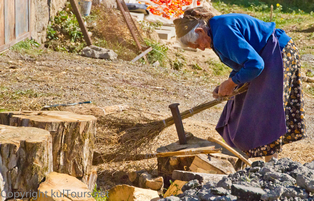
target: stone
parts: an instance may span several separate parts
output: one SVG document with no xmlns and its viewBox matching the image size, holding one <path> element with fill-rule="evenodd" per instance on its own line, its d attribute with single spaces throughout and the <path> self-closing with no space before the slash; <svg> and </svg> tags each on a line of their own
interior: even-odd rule
<svg viewBox="0 0 314 201">
<path fill-rule="evenodd" d="M 127 185 L 117 185 L 109 190 L 108 199 L 108 201 L 119 201 L 126 200 L 141 201 L 145 201 L 158 200 L 159 198 L 157 191 L 135 187 Z"/>
<path fill-rule="evenodd" d="M 36 192 L 40 182 L 53 170 L 52 149 L 52 138 L 49 132 L 45 130 L 37 128 L 5 126 L 7 125 L 0 125 L 0 192 L 1 190 L 0 199 L 2 201 L 8 198 L 10 192 Z"/>
<path fill-rule="evenodd" d="M 289 175 L 285 173 L 269 172 L 268 172 L 263 176 L 264 180 L 269 181 L 279 180 L 281 182 L 287 181 L 292 183 L 290 184 L 293 185 L 296 183 L 296 180 L 292 177 Z"/>
<path fill-rule="evenodd" d="M 305 189 L 309 192 L 310 192 L 314 193 L 314 176 L 313 172 L 307 171 L 309 172 L 306 172 L 302 174 L 297 175 L 296 179 L 297 185 Z"/>
<path fill-rule="evenodd" d="M 294 186 L 290 186 L 290 187 L 284 189 L 284 191 L 282 195 L 282 197 L 292 198 L 295 197 L 299 197 L 303 199 L 308 198 L 309 196 L 309 195 L 306 191 L 306 190 L 299 187 Z"/>
<path fill-rule="evenodd" d="M 227 190 L 231 190 L 232 182 L 228 177 L 224 177 L 217 183 L 217 187 L 221 187 Z"/>
<path fill-rule="evenodd" d="M 187 181 L 193 180 L 196 179 L 200 182 L 198 183 L 205 183 L 209 181 L 217 182 L 221 180 L 226 175 L 222 174 L 214 174 L 200 173 L 190 172 L 188 171 L 174 170 L 172 174 L 172 178 L 176 180 Z"/>
<path fill-rule="evenodd" d="M 217 188 L 212 188 L 211 190 L 212 194 L 217 195 L 222 195 L 220 196 L 225 195 L 231 194 L 230 193 L 230 191 L 225 189 L 221 187 L 215 187 Z"/>
<path fill-rule="evenodd" d="M 178 197 L 174 196 L 171 196 L 157 200 L 160 201 L 178 201 L 182 200 Z"/>
<path fill-rule="evenodd" d="M 313 161 L 309 163 L 305 163 L 304 166 L 310 169 L 314 170 L 314 161 Z"/>
<path fill-rule="evenodd" d="M 238 199 L 245 200 L 260 200 L 262 195 L 266 194 L 266 193 L 263 189 L 254 187 L 249 187 L 242 185 L 233 184 L 231 187 L 231 194 L 235 196 L 237 196 Z"/>
<path fill-rule="evenodd" d="M 11 112 L 0 112 L 0 123 L 13 126 L 34 127 L 41 128 L 49 131 L 52 137 L 53 171 L 68 174 L 72 176 L 82 178 L 86 174 L 90 174 L 93 157 L 93 150 L 96 132 L 96 117 L 89 115 L 81 115 L 70 112 L 62 111 L 31 111 Z"/>
<path fill-rule="evenodd" d="M 199 201 L 198 197 L 196 196 L 192 196 L 194 197 L 185 197 L 181 198 L 181 200 L 179 201 Z"/>
<path fill-rule="evenodd" d="M 251 166 L 252 168 L 256 167 L 260 167 L 260 168 L 264 167 L 265 162 L 263 161 L 254 161 Z"/>
<path fill-rule="evenodd" d="M 196 188 L 200 187 L 200 184 L 198 180 L 196 179 L 194 180 L 192 180 L 187 183 L 183 186 L 181 190 L 183 191 L 183 192 L 187 190 Z"/>
<path fill-rule="evenodd" d="M 223 196 L 215 197 L 217 198 L 213 201 L 230 201 L 237 200 L 237 197 L 232 195 L 225 195 L 227 196 Z"/>
<path fill-rule="evenodd" d="M 282 187 L 276 187 L 276 188 L 270 191 L 265 194 L 264 193 L 261 197 L 262 200 L 276 200 L 280 198 L 284 191 L 284 188 Z"/>
<path fill-rule="evenodd" d="M 69 201 L 73 200 L 78 201 L 95 201 L 90 190 L 88 189 L 87 185 L 82 182 L 76 178 L 72 176 L 65 174 L 53 172 L 52 172 L 47 176 L 45 181 L 39 185 L 38 192 L 38 198 L 34 200 L 41 201 L 65 200 Z"/>
<path fill-rule="evenodd" d="M 117 56 L 119 56 L 112 50 L 103 48 L 91 45 L 91 46 L 84 47 L 81 54 L 84 56 L 93 58 L 102 59 L 113 60 L 117 60 Z"/>
<path fill-rule="evenodd" d="M 200 200 L 208 201 L 213 200 L 217 197 L 218 196 L 216 196 L 212 194 L 210 189 L 203 188 L 198 192 L 198 196 Z"/>
</svg>

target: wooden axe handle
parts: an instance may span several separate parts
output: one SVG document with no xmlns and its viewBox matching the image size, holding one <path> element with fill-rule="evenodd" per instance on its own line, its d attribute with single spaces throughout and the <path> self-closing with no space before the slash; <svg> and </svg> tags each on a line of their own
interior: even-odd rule
<svg viewBox="0 0 314 201">
<path fill-rule="evenodd" d="M 249 166 L 253 165 L 252 164 L 252 162 L 244 157 L 238 152 L 231 147 L 225 143 L 219 140 L 215 139 L 211 137 L 208 137 L 208 141 L 210 141 L 218 144 L 225 148 L 233 154 L 240 159 L 246 164 Z"/>
</svg>

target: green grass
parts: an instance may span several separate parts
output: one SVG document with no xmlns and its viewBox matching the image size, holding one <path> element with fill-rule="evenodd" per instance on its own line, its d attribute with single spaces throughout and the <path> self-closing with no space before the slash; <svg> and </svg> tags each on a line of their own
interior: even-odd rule
<svg viewBox="0 0 314 201">
<path fill-rule="evenodd" d="M 108 199 L 108 191 L 104 192 L 97 190 L 97 185 L 96 183 L 92 193 L 93 198 L 97 201 L 107 201 Z"/>
<path fill-rule="evenodd" d="M 27 39 L 22 41 L 21 41 L 17 43 L 11 47 L 10 46 L 10 50 L 19 52 L 21 53 L 25 53 L 36 56 L 36 55 L 40 55 L 43 51 L 43 50 L 39 48 L 40 46 L 41 45 L 34 40 Z"/>
<path fill-rule="evenodd" d="M 206 62 L 213 71 L 213 75 L 218 76 L 228 75 L 231 71 L 231 68 L 230 68 L 222 63 L 221 62 L 211 61 L 213 60 L 210 60 L 206 61 Z"/>
</svg>

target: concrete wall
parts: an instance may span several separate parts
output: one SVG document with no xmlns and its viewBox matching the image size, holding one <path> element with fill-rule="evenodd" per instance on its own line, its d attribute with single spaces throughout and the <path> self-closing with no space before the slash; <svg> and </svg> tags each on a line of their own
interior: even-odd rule
<svg viewBox="0 0 314 201">
<path fill-rule="evenodd" d="M 49 23 L 49 19 L 53 19 L 53 18 L 57 13 L 57 12 L 62 10 L 64 7 L 67 0 L 31 0 L 31 24 L 30 22 L 31 30 L 31 35 L 33 39 L 40 43 L 41 43 L 45 42 L 46 38 L 46 33 L 47 27 Z"/>
</svg>

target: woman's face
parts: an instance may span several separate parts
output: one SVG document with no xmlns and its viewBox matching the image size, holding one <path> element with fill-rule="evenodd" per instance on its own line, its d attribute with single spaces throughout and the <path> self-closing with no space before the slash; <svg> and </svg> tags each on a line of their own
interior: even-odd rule
<svg viewBox="0 0 314 201">
<path fill-rule="evenodd" d="M 207 48 L 210 49 L 211 49 L 211 39 L 207 34 L 202 28 L 198 28 L 196 29 L 195 30 L 195 31 L 199 36 L 195 43 L 189 43 L 188 46 L 192 48 L 197 49 L 197 48 L 203 51 Z"/>
</svg>

